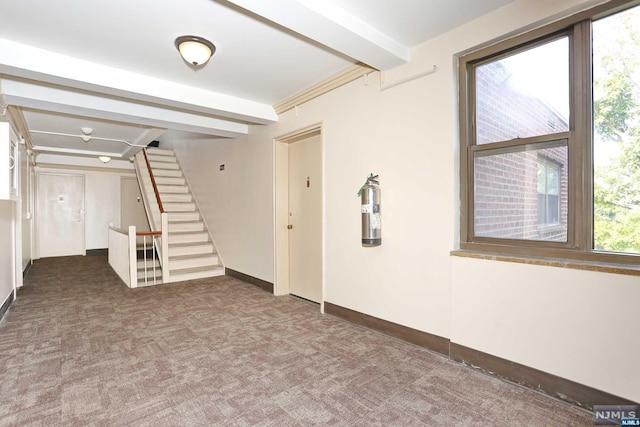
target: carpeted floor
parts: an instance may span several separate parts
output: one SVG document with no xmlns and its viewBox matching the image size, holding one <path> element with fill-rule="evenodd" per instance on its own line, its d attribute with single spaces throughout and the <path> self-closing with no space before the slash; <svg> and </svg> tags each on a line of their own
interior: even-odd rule
<svg viewBox="0 0 640 427">
<path fill-rule="evenodd" d="M 221 426 L 296 426 L 319 425 L 358 426 L 550 426 L 593 425 L 590 413 L 451 362 L 426 350 L 320 313 L 318 306 L 287 297 L 276 297 L 238 280 L 226 277 L 129 290 L 108 266 L 105 255 L 43 259 L 35 262 L 16 300 L 0 325 L 0 426 L 40 425 L 45 426 Z"/>
</svg>

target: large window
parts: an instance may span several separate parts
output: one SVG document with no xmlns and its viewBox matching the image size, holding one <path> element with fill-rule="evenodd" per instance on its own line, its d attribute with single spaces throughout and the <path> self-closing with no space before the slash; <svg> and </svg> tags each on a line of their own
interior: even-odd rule
<svg viewBox="0 0 640 427">
<path fill-rule="evenodd" d="M 461 208 L 461 248 L 522 255 L 562 257 L 636 263 L 640 252 L 640 30 L 640 7 L 637 2 L 614 1 L 606 5 L 466 55 L 460 58 Z"/>
</svg>

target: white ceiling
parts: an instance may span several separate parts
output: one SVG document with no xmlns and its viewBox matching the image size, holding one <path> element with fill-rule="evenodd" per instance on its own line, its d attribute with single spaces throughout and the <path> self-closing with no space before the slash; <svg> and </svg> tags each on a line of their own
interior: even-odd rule
<svg viewBox="0 0 640 427">
<path fill-rule="evenodd" d="M 0 103 L 22 107 L 28 127 L 33 130 L 79 135 L 82 127 L 91 127 L 95 137 L 122 139 L 138 146 L 159 138 L 164 130 L 226 138 L 248 133 L 248 123 L 264 124 L 277 120 L 272 105 L 337 73 L 359 61 L 378 69 L 389 69 L 410 61 L 410 49 L 433 37 L 512 1 L 506 0 L 192 0 L 169 1 L 145 0 L 0 0 Z M 78 138 L 32 133 L 31 139 L 39 151 L 89 155 L 106 154 L 127 157 L 138 149 L 124 143 L 95 139 L 87 143 Z M 174 38 L 181 35 L 199 35 L 213 42 L 218 49 L 211 61 L 199 69 L 193 69 L 182 60 L 174 46 Z"/>
</svg>

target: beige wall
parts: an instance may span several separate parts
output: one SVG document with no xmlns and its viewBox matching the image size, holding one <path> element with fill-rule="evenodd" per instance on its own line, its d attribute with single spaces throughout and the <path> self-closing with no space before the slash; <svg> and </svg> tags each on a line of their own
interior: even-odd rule
<svg viewBox="0 0 640 427">
<path fill-rule="evenodd" d="M 530 366 L 631 400 L 640 401 L 640 367 L 633 355 L 640 354 L 640 343 L 632 337 L 640 324 L 632 303 L 640 301 L 640 279 L 629 276 L 451 257 L 449 252 L 457 247 L 458 213 L 458 166 L 456 54 L 552 16 L 560 16 L 597 2 L 520 0 L 413 49 L 411 63 L 384 74 L 385 81 L 394 81 L 438 66 L 438 72 L 381 92 L 380 73 L 372 73 L 367 82 L 362 78 L 279 116 L 279 122 L 266 128 L 251 127 L 251 135 L 229 143 L 206 141 L 173 144 L 220 245 L 221 254 L 229 267 L 266 280 L 273 280 L 273 233 L 272 222 L 273 139 L 314 124 L 322 123 L 324 152 L 325 301 L 447 338 L 459 344 Z M 356 191 L 370 172 L 380 175 L 382 194 L 382 247 L 364 248 L 360 245 L 360 209 Z M 228 173 L 224 178 L 217 172 L 218 163 L 227 163 Z"/>
<path fill-rule="evenodd" d="M 640 368 L 638 361 L 640 346 L 635 338 L 640 324 L 637 307 L 640 300 L 640 281 L 637 277 L 559 268 L 461 258 L 454 258 L 453 263 L 451 341 L 488 353 L 529 366 L 636 401 L 640 401 Z"/>
</svg>

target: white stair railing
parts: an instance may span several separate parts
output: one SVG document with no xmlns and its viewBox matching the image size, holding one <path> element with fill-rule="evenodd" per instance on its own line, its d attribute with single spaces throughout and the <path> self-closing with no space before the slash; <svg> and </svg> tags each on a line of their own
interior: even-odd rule
<svg viewBox="0 0 640 427">
<path fill-rule="evenodd" d="M 161 232 L 135 232 L 135 226 L 129 226 L 129 236 L 130 248 L 133 247 L 133 257 L 129 258 L 132 272 L 135 271 L 136 285 L 130 287 L 135 287 L 142 282 L 143 286 L 153 285 L 164 282 L 166 283 L 162 278 L 162 274 L 158 274 L 158 269 L 161 265 L 156 248 L 161 243 L 157 241 L 161 238 Z M 142 257 L 138 259 L 138 253 L 142 250 Z M 142 277 L 138 277 L 138 271 L 142 270 Z"/>
<path fill-rule="evenodd" d="M 163 207 L 149 160 L 145 148 L 135 156 L 135 167 L 144 203 L 151 229 L 151 231 L 154 236 L 153 248 L 159 254 L 159 260 L 162 270 L 162 276 L 164 284 L 169 282 L 168 253 L 168 216 Z"/>
<path fill-rule="evenodd" d="M 154 248 L 161 243 L 156 241 L 160 238 L 161 232 L 136 232 L 136 226 L 129 226 L 128 230 L 116 229 L 111 222 L 109 228 L 109 264 L 128 287 L 134 288 L 140 285 L 147 286 L 162 283 L 162 274 L 158 273 L 159 262 L 158 253 Z M 139 259 L 138 253 L 142 255 Z"/>
</svg>

